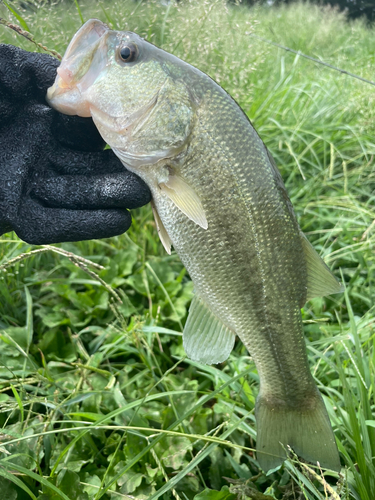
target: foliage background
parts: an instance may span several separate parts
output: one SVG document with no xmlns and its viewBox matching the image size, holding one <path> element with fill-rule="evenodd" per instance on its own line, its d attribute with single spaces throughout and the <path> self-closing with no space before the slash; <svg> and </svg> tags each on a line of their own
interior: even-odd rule
<svg viewBox="0 0 375 500">
<path fill-rule="evenodd" d="M 375 6 L 373 0 L 311 0 L 311 3 L 314 3 L 320 6 L 327 6 L 335 7 L 346 13 L 347 16 L 351 19 L 356 19 L 365 16 L 368 21 L 371 22 L 375 20 Z M 242 0 L 243 3 L 247 5 L 252 6 L 259 4 L 263 4 L 271 6 L 277 6 L 281 4 L 289 4 L 297 0 Z"/>
<path fill-rule="evenodd" d="M 185 358 L 180 335 L 192 296 L 192 285 L 176 254 L 166 255 L 159 242 L 149 207 L 134 211 L 132 229 L 126 234 L 112 239 L 31 248 L 11 234 L 2 237 L 0 251 L 0 421 L 0 483 L 4 499 L 72 500 L 133 498 L 140 499 L 345 499 L 372 500 L 375 489 L 375 422 L 373 418 L 374 358 L 374 192 L 374 87 L 267 44 L 252 35 L 264 37 L 372 80 L 374 63 L 373 31 L 360 20 L 350 22 L 337 10 L 306 4 L 281 5 L 276 8 L 227 5 L 220 1 L 167 3 L 112 0 L 108 2 L 57 3 L 31 2 L 0 5 L 0 15 L 32 32 L 36 40 L 62 53 L 82 21 L 96 16 L 117 29 L 130 29 L 202 69 L 219 83 L 236 99 L 253 123 L 278 163 L 302 228 L 329 265 L 346 282 L 347 294 L 312 300 L 302 310 L 311 369 L 326 402 L 341 453 L 343 468 L 341 475 L 304 466 L 293 455 L 281 469 L 267 476 L 259 470 L 253 450 L 256 438 L 254 404 L 258 389 L 258 376 L 250 356 L 239 341 L 228 361 L 220 366 L 202 366 Z M 35 50 L 29 42 L 1 26 L 0 41 Z"/>
</svg>

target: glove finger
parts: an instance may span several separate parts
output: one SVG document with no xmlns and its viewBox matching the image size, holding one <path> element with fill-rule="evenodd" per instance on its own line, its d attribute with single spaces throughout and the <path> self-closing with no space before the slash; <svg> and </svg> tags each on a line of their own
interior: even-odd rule
<svg viewBox="0 0 375 500">
<path fill-rule="evenodd" d="M 68 149 L 58 146 L 49 153 L 49 159 L 53 167 L 53 171 L 61 174 L 62 175 L 88 175 L 118 173 L 129 172 L 113 152 L 112 150 L 108 150 L 97 152 L 86 152 L 79 150 Z"/>
<path fill-rule="evenodd" d="M 100 135 L 91 118 L 85 118 L 77 116 L 70 116 L 55 112 L 52 128 L 52 133 L 56 139 L 62 146 L 76 150 L 83 151 L 102 151 L 105 145 L 105 142 Z"/>
<path fill-rule="evenodd" d="M 31 53 L 14 46 L 0 44 L 0 78 L 2 89 L 6 91 L 8 95 L 17 97 L 19 101 L 29 102 L 31 97 L 41 102 L 45 102 L 45 94 L 48 87 L 51 86 L 56 76 L 56 70 L 60 63 L 53 57 L 47 54 Z"/>
<path fill-rule="evenodd" d="M 135 175 L 125 170 L 123 173 L 87 177 L 81 176 L 63 176 L 41 179 L 34 186 L 30 196 L 38 198 L 43 204 L 52 207 L 87 210 L 92 209 L 119 208 L 126 208 L 130 209 L 142 206 L 148 203 L 151 199 L 151 195 L 149 189 L 143 181 Z"/>
<path fill-rule="evenodd" d="M 126 209 L 92 210 L 72 210 L 49 208 L 39 205 L 36 201 L 29 199 L 23 206 L 19 214 L 19 218 L 13 228 L 20 238 L 30 244 L 45 244 L 92 239 L 112 237 L 123 233 L 128 230 L 131 224 L 131 215 Z"/>
</svg>

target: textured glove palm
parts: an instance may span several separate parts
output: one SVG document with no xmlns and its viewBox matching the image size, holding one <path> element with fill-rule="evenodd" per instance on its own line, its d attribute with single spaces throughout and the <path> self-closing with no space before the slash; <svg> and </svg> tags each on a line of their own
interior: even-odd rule
<svg viewBox="0 0 375 500">
<path fill-rule="evenodd" d="M 56 74 L 57 60 L 45 54 L 30 53 L 12 46 L 0 45 L 0 235 L 13 229 L 22 240 L 35 244 L 109 237 L 125 232 L 131 224 L 131 216 L 126 209 L 142 206 L 150 201 L 150 192 L 141 179 L 126 170 L 111 150 L 103 150 L 104 144 L 91 119 L 62 115 L 49 107 L 45 101 L 46 90 L 53 82 Z"/>
</svg>

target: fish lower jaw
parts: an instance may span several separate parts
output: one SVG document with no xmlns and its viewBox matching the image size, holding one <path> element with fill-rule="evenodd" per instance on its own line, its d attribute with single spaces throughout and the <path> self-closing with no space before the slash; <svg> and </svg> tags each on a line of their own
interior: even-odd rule
<svg viewBox="0 0 375 500">
<path fill-rule="evenodd" d="M 89 104 L 84 100 L 78 88 L 74 86 L 69 86 L 60 78 L 58 78 L 52 87 L 47 90 L 46 101 L 52 108 L 64 114 L 71 115 L 77 115 L 83 117 L 91 117 L 91 112 Z"/>
</svg>

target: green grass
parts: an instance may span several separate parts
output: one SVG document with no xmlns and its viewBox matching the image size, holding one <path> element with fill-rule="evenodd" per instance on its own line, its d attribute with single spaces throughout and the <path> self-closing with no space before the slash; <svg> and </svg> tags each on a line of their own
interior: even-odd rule
<svg viewBox="0 0 375 500">
<path fill-rule="evenodd" d="M 335 499 L 373 500 L 375 488 L 374 349 L 375 242 L 374 87 L 251 38 L 251 32 L 372 80 L 374 64 L 373 32 L 360 21 L 348 24 L 341 13 L 304 4 L 272 9 L 252 9 L 228 7 L 218 1 L 169 3 L 121 1 L 104 2 L 38 3 L 26 10 L 18 3 L 12 3 L 19 20 L 4 6 L 0 6 L 0 16 L 28 27 L 37 41 L 62 53 L 83 20 L 96 16 L 117 29 L 130 29 L 202 69 L 219 82 L 242 106 L 274 156 L 280 168 L 303 231 L 339 277 L 341 271 L 347 287 L 346 294 L 312 300 L 302 309 L 311 368 L 328 408 L 344 466 L 341 475 L 307 468 L 293 456 L 280 470 L 266 476 L 259 471 L 253 450 L 256 442 L 254 404 L 258 389 L 258 374 L 245 348 L 238 342 L 228 361 L 219 367 L 200 365 L 185 358 L 180 336 L 192 295 L 192 285 L 176 254 L 167 255 L 158 241 L 149 206 L 133 212 L 134 222 L 127 234 L 111 239 L 31 248 L 11 234 L 0 239 L 0 422 L 2 429 L 0 448 L 0 482 L 3 498 L 48 500 L 127 499 Z M 36 46 L 2 26 L 0 40 L 34 51 Z"/>
</svg>

